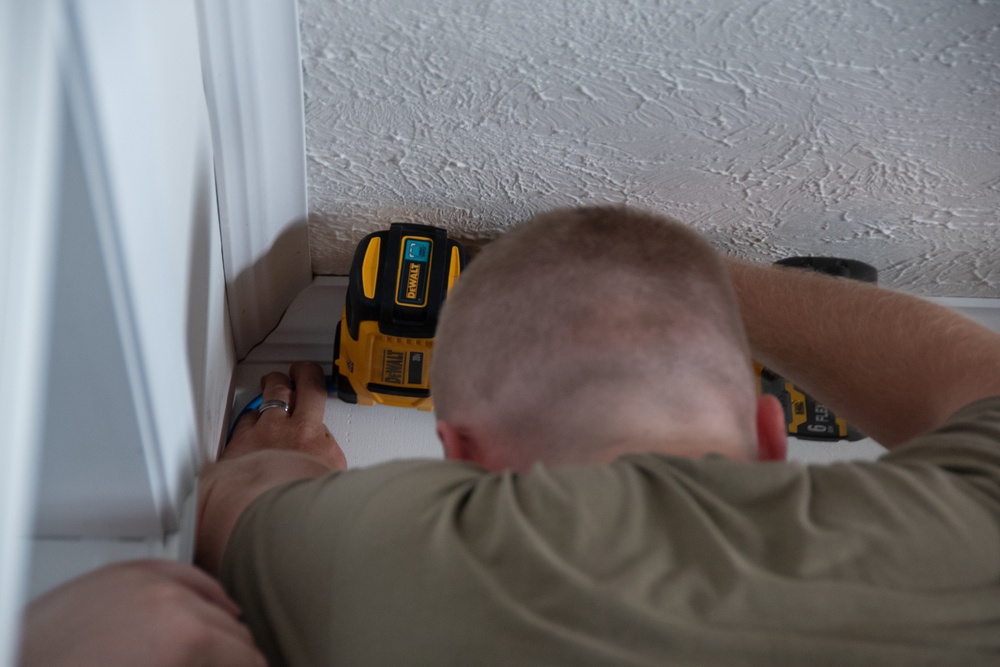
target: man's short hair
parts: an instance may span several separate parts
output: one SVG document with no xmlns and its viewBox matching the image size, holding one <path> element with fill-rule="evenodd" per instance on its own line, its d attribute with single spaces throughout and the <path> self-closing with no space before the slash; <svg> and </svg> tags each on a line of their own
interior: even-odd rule
<svg viewBox="0 0 1000 667">
<path fill-rule="evenodd" d="M 734 294 L 725 266 L 710 245 L 686 226 L 669 218 L 623 207 L 589 207 L 553 211 L 533 218 L 488 244 L 469 266 L 450 294 L 438 326 L 430 380 L 438 418 L 455 423 L 475 422 L 500 432 L 506 442 L 523 442 L 526 447 L 600 447 L 602 439 L 614 438 L 614 420 L 629 417 L 630 406 L 656 410 L 679 419 L 691 414 L 692 402 L 716 395 L 743 410 L 752 409 L 754 394 L 747 343 Z M 730 404 L 702 407 L 727 410 Z"/>
</svg>

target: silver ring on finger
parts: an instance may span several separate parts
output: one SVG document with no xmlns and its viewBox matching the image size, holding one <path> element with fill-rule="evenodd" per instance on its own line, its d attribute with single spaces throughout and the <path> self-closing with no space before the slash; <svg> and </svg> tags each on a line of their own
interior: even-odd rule
<svg viewBox="0 0 1000 667">
<path fill-rule="evenodd" d="M 270 400 L 262 403 L 257 410 L 258 416 L 267 410 L 274 408 L 281 408 L 287 415 L 290 411 L 290 405 L 286 402 L 278 400 Z"/>
</svg>

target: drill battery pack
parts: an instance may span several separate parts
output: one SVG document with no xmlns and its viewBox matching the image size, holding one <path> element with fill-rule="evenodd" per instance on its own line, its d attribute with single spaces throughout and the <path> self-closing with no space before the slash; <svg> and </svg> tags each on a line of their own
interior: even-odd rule
<svg viewBox="0 0 1000 667">
<path fill-rule="evenodd" d="M 358 246 L 352 263 L 344 309 L 335 333 L 334 354 L 338 394 L 345 402 L 366 405 L 380 404 L 429 410 L 433 408 L 429 383 L 429 372 L 437 321 L 447 294 L 467 264 L 467 255 L 461 244 L 448 238 L 446 229 L 429 226 L 394 222 L 389 229 L 366 236 Z"/>
</svg>

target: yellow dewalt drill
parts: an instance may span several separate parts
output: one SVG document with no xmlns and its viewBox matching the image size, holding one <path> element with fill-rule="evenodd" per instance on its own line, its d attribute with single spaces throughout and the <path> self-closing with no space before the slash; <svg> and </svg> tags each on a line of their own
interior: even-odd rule
<svg viewBox="0 0 1000 667">
<path fill-rule="evenodd" d="M 358 245 L 352 264 L 344 309 L 335 333 L 334 358 L 338 394 L 343 401 L 365 405 L 380 404 L 429 410 L 433 407 L 429 385 L 429 370 L 433 349 L 433 339 L 440 311 L 447 294 L 468 262 L 464 246 L 449 238 L 445 229 L 408 223 L 392 223 L 389 229 L 368 235 Z"/>
</svg>

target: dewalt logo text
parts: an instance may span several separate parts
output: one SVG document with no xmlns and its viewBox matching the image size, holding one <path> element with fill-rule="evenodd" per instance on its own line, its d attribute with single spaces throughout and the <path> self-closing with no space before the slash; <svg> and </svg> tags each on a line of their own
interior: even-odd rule
<svg viewBox="0 0 1000 667">
<path fill-rule="evenodd" d="M 399 305 L 417 307 L 424 307 L 427 298 L 428 286 L 433 246 L 432 242 L 428 239 L 414 237 L 404 237 L 400 252 L 400 265 L 396 275 L 395 294 L 395 302 Z"/>
<path fill-rule="evenodd" d="M 406 297 L 407 300 L 416 301 L 420 300 L 418 295 L 420 280 L 420 265 L 413 263 L 415 264 L 410 264 L 407 280 Z"/>
<path fill-rule="evenodd" d="M 383 357 L 383 375 L 382 382 L 389 384 L 394 384 L 399 385 L 403 384 L 403 377 L 405 358 L 405 353 L 396 351 L 386 350 Z"/>
</svg>

